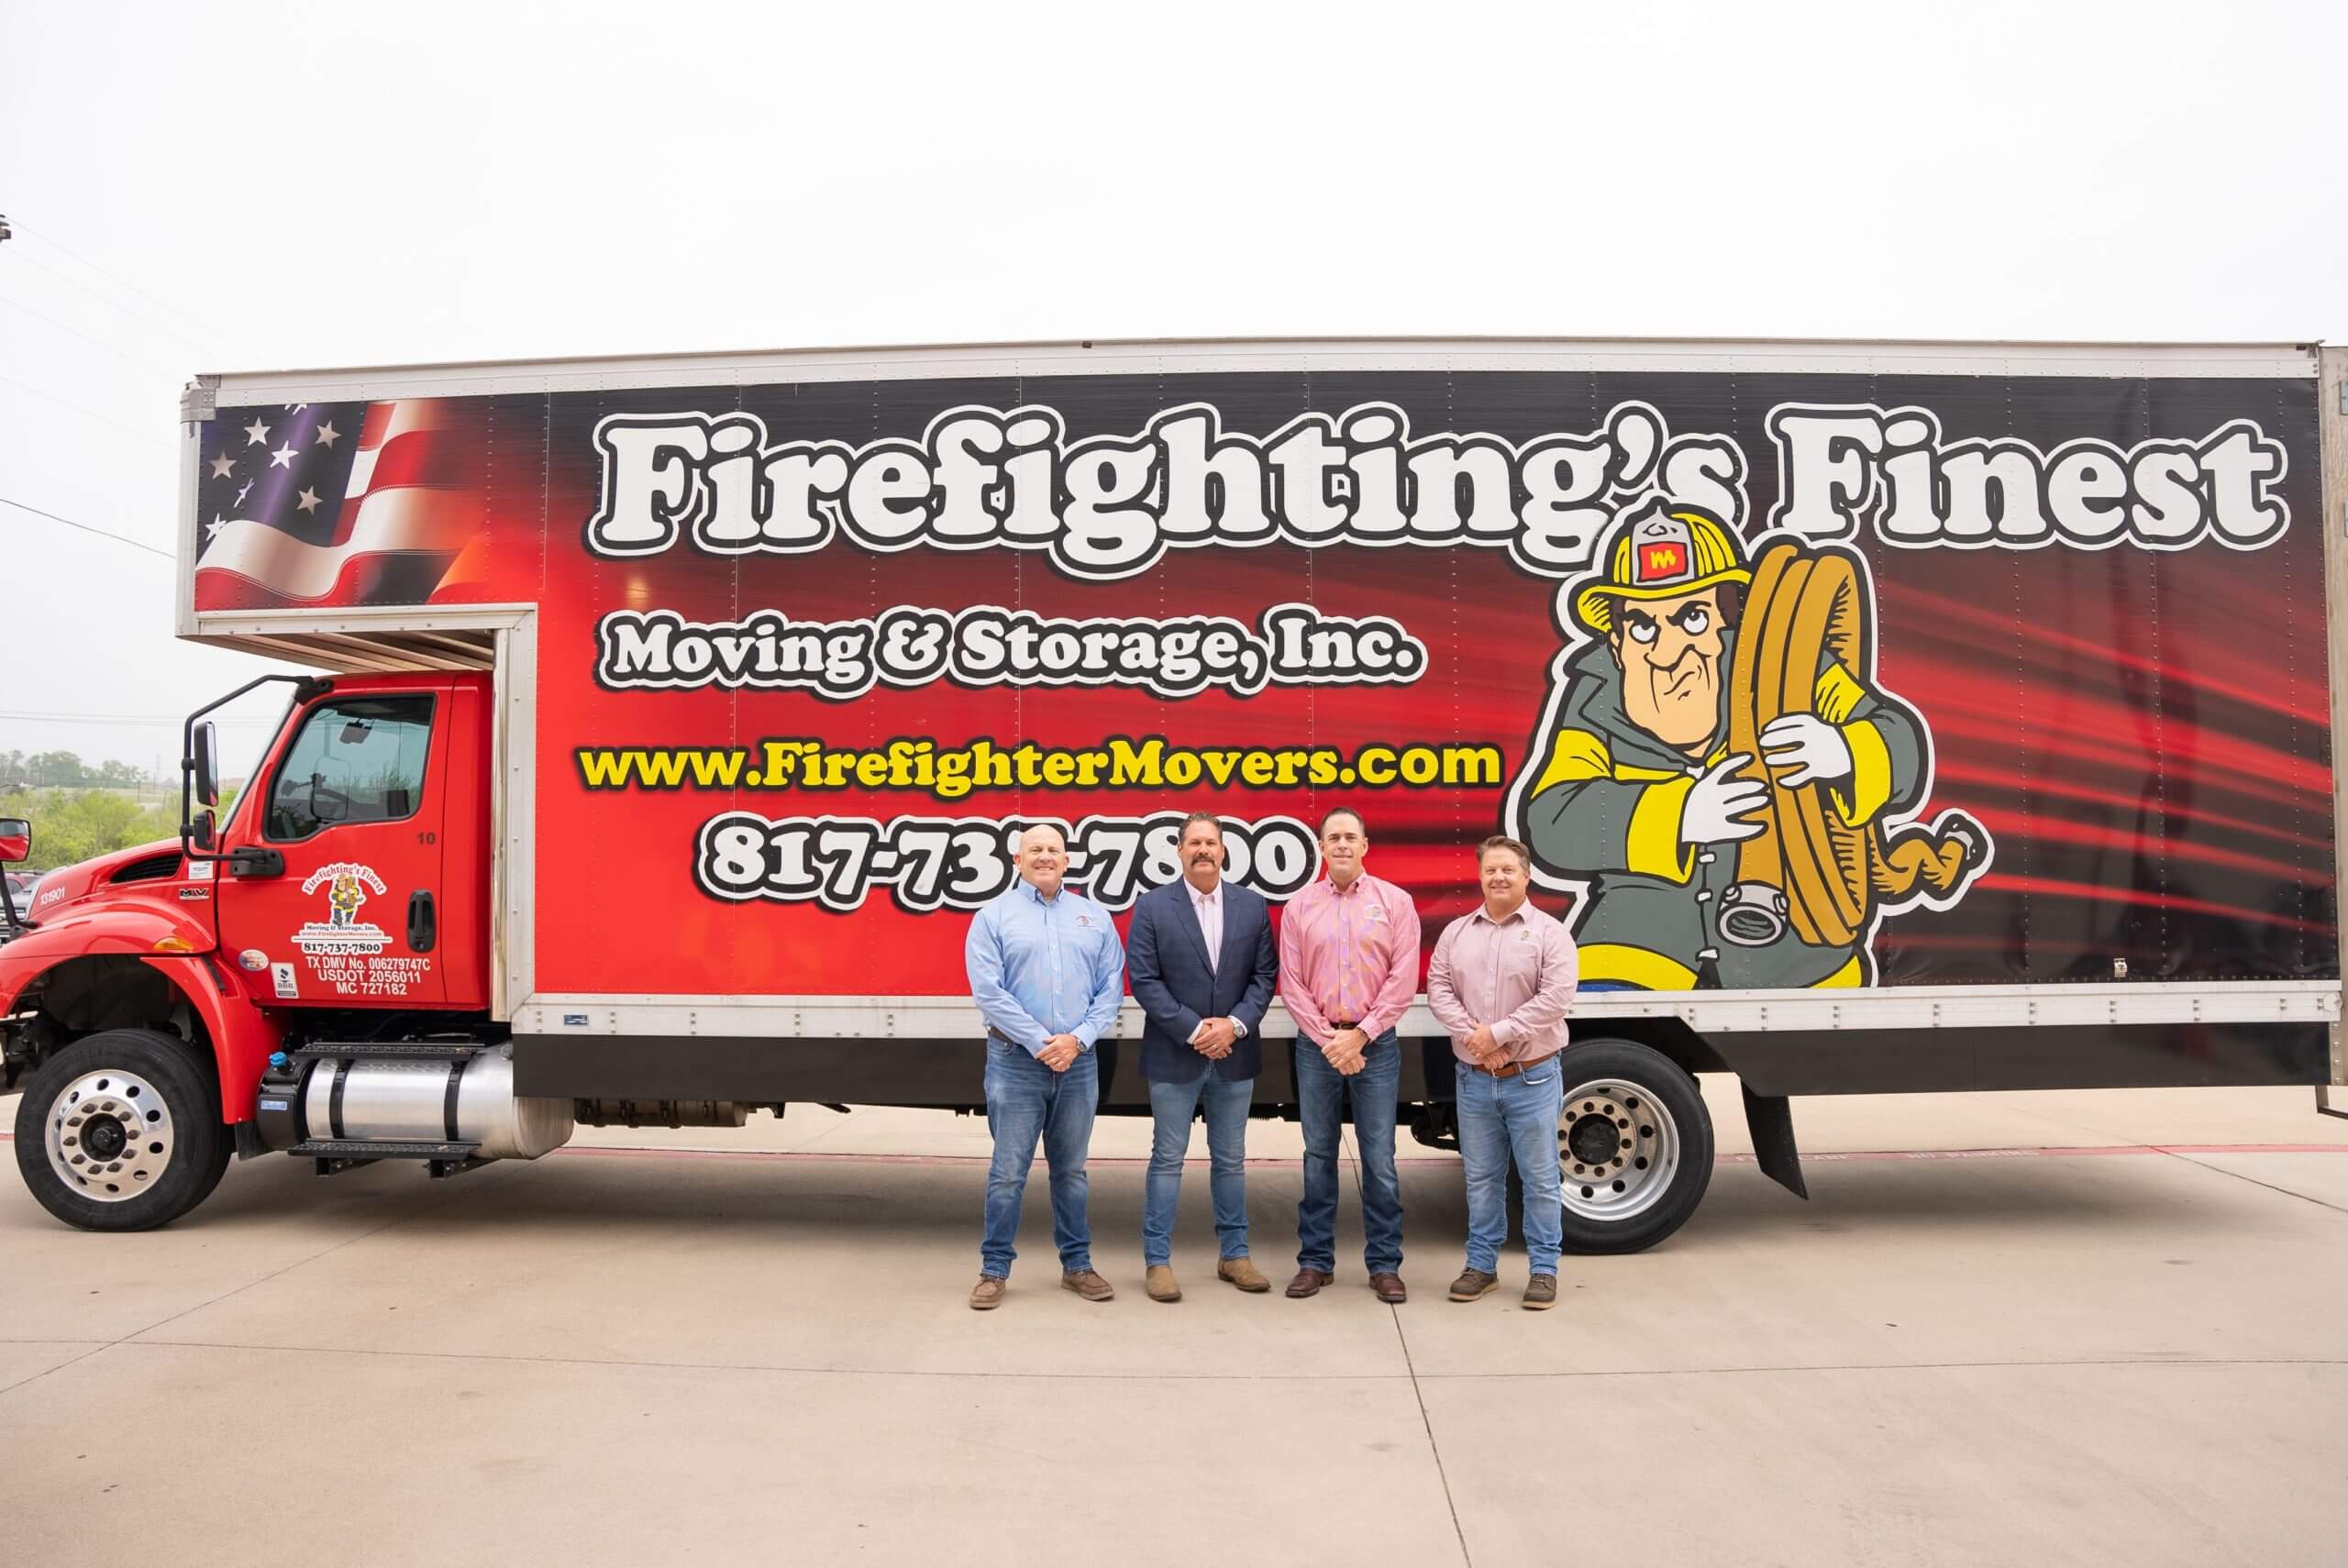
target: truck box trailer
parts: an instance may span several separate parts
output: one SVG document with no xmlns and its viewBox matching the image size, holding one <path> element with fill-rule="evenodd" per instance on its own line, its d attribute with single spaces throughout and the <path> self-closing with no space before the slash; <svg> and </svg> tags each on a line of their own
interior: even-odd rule
<svg viewBox="0 0 2348 1568">
<path fill-rule="evenodd" d="M 980 1108 L 982 1030 L 960 964 L 969 913 L 1013 884 L 1016 835 L 1043 822 L 1067 834 L 1072 883 L 1114 912 L 1177 873 L 1171 847 L 1185 812 L 1222 816 L 1233 876 L 1279 904 L 1319 874 L 1318 824 L 1342 804 L 1368 827 L 1370 868 L 1414 897 L 1427 943 L 1474 905 L 1473 847 L 1501 833 L 1531 845 L 1539 900 L 1573 924 L 1583 957 L 1564 1139 L 1569 1238 L 1584 1249 L 1651 1245 L 1694 1209 L 1712 1161 L 1695 1073 L 1736 1073 L 1765 1169 L 1800 1191 L 1790 1095 L 2152 1085 L 2341 1085 L 2335 733 L 2348 431 L 2342 351 L 2301 346 L 1397 340 L 1076 343 L 432 366 L 199 377 L 183 402 L 179 635 L 307 667 L 245 792 L 221 813 L 209 723 L 190 718 L 183 837 L 49 874 L 0 953 L 0 1008 L 22 1174 L 52 1213 L 94 1230 L 160 1225 L 202 1200 L 232 1154 L 419 1162 L 437 1176 L 558 1147 L 579 1120 L 725 1124 L 796 1102 Z M 1424 1142 L 1452 1138 L 1450 1046 L 1422 1004 L 1404 1019 L 1406 1120 Z M 1133 1004 L 1102 1045 L 1102 1109 L 1144 1108 Z M 1259 1113 L 1293 1110 L 1290 1067 L 1275 1050 L 1256 1087 Z"/>
</svg>

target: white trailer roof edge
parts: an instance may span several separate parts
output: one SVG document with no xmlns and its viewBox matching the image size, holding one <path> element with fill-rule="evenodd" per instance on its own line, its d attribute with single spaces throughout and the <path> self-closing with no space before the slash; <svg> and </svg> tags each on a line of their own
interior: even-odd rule
<svg viewBox="0 0 2348 1568">
<path fill-rule="evenodd" d="M 2265 378 L 2312 378 L 2318 373 L 2316 343 L 2199 343 L 1722 338 L 1469 337 L 1113 339 L 694 352 L 223 372 L 195 378 L 214 405 L 392 396 L 474 395 L 729 383 L 1086 374 L 1327 370 L 1542 370 L 1575 373 L 1800 373 Z"/>
</svg>

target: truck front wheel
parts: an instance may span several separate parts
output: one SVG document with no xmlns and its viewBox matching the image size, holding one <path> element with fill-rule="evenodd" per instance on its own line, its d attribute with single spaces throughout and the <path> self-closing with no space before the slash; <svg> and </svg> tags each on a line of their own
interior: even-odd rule
<svg viewBox="0 0 2348 1568">
<path fill-rule="evenodd" d="M 1564 1242 L 1568 1252 L 1615 1254 L 1644 1250 L 1668 1237 L 1693 1213 L 1708 1187 L 1714 1157 L 1713 1131 L 1694 1077 L 1662 1054 L 1634 1042 L 1603 1039 L 1570 1045 L 1560 1056 L 1565 1086 L 1559 1131 Z"/>
<path fill-rule="evenodd" d="M 26 1185 L 46 1209 L 70 1225 L 94 1231 L 130 1231 L 159 1228 L 190 1210 L 212 1192 L 224 1172 L 232 1147 L 209 1074 L 176 1036 L 144 1029 L 122 1029 L 90 1035 L 50 1056 L 25 1087 L 15 1125 L 16 1154 Z"/>
</svg>

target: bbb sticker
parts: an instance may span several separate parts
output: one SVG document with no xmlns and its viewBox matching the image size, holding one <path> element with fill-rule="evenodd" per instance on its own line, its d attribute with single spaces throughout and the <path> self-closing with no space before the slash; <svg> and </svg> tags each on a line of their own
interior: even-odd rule
<svg viewBox="0 0 2348 1568">
<path fill-rule="evenodd" d="M 282 999 L 291 999 L 298 996 L 295 966 L 288 961 L 270 965 L 276 996 Z"/>
</svg>

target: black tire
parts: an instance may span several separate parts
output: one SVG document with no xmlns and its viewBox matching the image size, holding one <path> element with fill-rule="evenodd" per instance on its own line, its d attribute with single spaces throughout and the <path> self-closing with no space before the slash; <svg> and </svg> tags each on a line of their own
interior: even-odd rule
<svg viewBox="0 0 2348 1568">
<path fill-rule="evenodd" d="M 1591 1172 L 1578 1180 L 1569 1125 L 1561 1126 L 1561 1175 L 1566 1199 L 1562 1228 L 1566 1251 L 1584 1254 L 1627 1253 L 1650 1248 L 1671 1235 L 1693 1214 L 1708 1187 L 1714 1160 L 1714 1135 L 1708 1110 L 1693 1076 L 1648 1046 L 1618 1039 L 1596 1039 L 1570 1045 L 1561 1055 L 1566 1117 L 1577 1120 L 1590 1113 L 1584 1107 L 1609 1103 L 1592 1087 L 1611 1083 L 1630 1091 L 1613 1100 L 1630 1125 L 1621 1130 L 1634 1147 L 1625 1153 L 1634 1160 L 1645 1157 L 1636 1151 L 1661 1146 L 1657 1135 L 1668 1132 L 1675 1151 L 1669 1164 L 1654 1166 L 1659 1184 L 1645 1205 L 1619 1219 L 1598 1218 L 1577 1210 L 1575 1199 L 1605 1205 L 1605 1190 L 1616 1179 L 1636 1179 L 1635 1173 Z M 1639 1110 L 1660 1110 L 1662 1116 L 1639 1117 Z"/>
<path fill-rule="evenodd" d="M 199 1205 L 219 1183 L 233 1149 L 211 1066 L 174 1035 L 147 1029 L 122 1029 L 93 1034 L 53 1055 L 26 1083 L 15 1123 L 16 1154 L 20 1173 L 32 1194 L 54 1217 L 82 1230 L 108 1232 L 146 1231 L 165 1225 Z M 79 1124 L 68 1126 L 68 1107 L 79 1103 L 116 1106 L 117 1126 L 150 1122 L 169 1134 L 165 1155 L 148 1176 L 127 1133 L 122 1157 L 89 1162 L 90 1176 L 63 1174 L 52 1159 L 51 1134 L 78 1139 Z M 104 1088 L 75 1088 L 89 1079 L 105 1084 Z M 59 1105 L 70 1092 L 83 1099 Z"/>
</svg>

